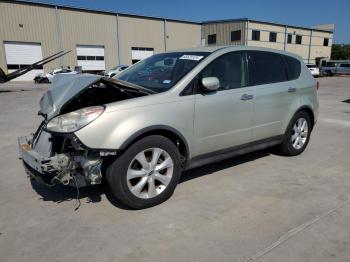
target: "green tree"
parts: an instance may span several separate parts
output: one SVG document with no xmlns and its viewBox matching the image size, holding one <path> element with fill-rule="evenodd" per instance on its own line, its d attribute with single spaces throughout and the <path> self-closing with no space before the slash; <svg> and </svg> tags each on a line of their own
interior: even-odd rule
<svg viewBox="0 0 350 262">
<path fill-rule="evenodd" d="M 338 60 L 350 60 L 350 44 L 333 44 L 332 47 L 331 55 L 331 59 Z"/>
</svg>

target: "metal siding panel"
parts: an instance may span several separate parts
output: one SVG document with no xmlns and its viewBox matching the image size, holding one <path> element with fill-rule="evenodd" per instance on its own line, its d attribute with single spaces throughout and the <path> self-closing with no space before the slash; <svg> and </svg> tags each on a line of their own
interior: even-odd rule
<svg viewBox="0 0 350 262">
<path fill-rule="evenodd" d="M 58 9 L 60 17 L 61 23 L 62 45 L 65 50 L 73 50 L 65 58 L 65 64 L 74 67 L 77 63 L 77 58 L 76 47 L 80 45 L 97 46 L 103 46 L 105 54 L 105 67 L 108 69 L 116 66 L 117 64 L 116 32 L 117 31 L 115 17 L 114 15 L 101 14 L 85 11 L 62 9 Z"/>
<path fill-rule="evenodd" d="M 225 24 L 222 29 L 222 33 L 223 35 L 222 40 L 222 44 L 224 45 L 228 45 L 230 44 L 229 35 L 230 33 L 229 24 Z"/>
<path fill-rule="evenodd" d="M 216 38 L 217 40 L 216 45 L 223 45 L 222 42 L 223 42 L 222 38 L 223 40 L 223 26 L 221 25 L 217 25 L 217 34 Z"/>
<path fill-rule="evenodd" d="M 154 48 L 154 53 L 164 52 L 164 25 L 162 20 L 158 20 L 141 18 L 129 17 L 120 15 L 119 18 L 120 49 L 120 58 L 121 64 L 132 65 L 131 47 L 141 47 Z"/>
<path fill-rule="evenodd" d="M 229 24 L 228 33 L 228 44 L 233 45 L 242 45 L 244 40 L 244 30 L 245 30 L 244 26 L 244 22 L 239 22 L 235 23 L 231 23 Z M 231 41 L 231 31 L 235 31 L 237 30 L 241 30 L 241 40 L 239 41 Z"/>
<path fill-rule="evenodd" d="M 167 47 L 168 51 L 173 50 L 188 48 L 199 47 L 200 45 L 201 31 L 201 27 L 200 25 L 192 24 L 188 24 L 169 21 L 167 21 L 167 34 L 170 38 L 167 38 Z"/>
<path fill-rule="evenodd" d="M 243 45 L 244 42 L 245 32 L 244 22 L 230 22 L 226 23 L 222 23 L 204 24 L 202 28 L 203 28 L 203 36 L 205 37 L 206 41 L 206 45 L 208 45 L 207 43 L 208 35 L 213 34 L 217 34 L 217 41 L 216 45 Z M 241 37 L 241 41 L 239 41 L 231 42 L 231 31 L 235 31 L 233 30 L 241 30 L 242 34 Z"/>
<path fill-rule="evenodd" d="M 1 26 L 0 35 L 0 43 L 7 41 L 29 42 L 34 43 L 41 43 L 43 57 L 49 56 L 57 51 L 57 44 L 55 25 L 56 27 L 54 8 L 30 5 L 18 3 L 0 2 L 0 22 Z M 50 68 L 59 66 L 57 59 L 44 66 L 44 69 L 48 70 Z M 6 70 L 6 63 L 5 56 L 0 55 L 0 67 Z M 2 44 L 2 51 L 0 54 L 5 54 L 4 47 Z M 19 23 L 24 26 L 20 28 Z"/>
</svg>

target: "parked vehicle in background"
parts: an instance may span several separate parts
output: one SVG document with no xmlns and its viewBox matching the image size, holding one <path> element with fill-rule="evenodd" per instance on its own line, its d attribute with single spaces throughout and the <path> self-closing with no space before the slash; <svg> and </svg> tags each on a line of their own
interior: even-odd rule
<svg viewBox="0 0 350 262">
<path fill-rule="evenodd" d="M 321 75 L 325 76 L 342 75 L 346 75 L 350 74 L 350 62 L 326 62 L 324 66 L 321 67 L 320 71 Z"/>
<path fill-rule="evenodd" d="M 108 71 L 106 71 L 104 75 L 107 77 L 111 77 L 110 78 L 115 76 L 117 75 L 124 70 L 128 68 L 128 66 L 126 65 L 120 65 Z"/>
<path fill-rule="evenodd" d="M 301 57 L 281 51 L 254 47 L 231 46 L 227 47 L 210 47 L 158 54 L 142 60 L 113 78 L 105 78 L 97 75 L 83 74 L 55 78 L 51 87 L 41 98 L 39 114 L 45 118 L 34 135 L 19 138 L 19 152 L 30 177 L 48 185 L 59 183 L 79 187 L 94 185 L 106 180 L 115 197 L 123 204 L 136 209 L 151 207 L 164 201 L 172 195 L 183 171 L 188 169 L 272 146 L 278 145 L 283 154 L 296 156 L 305 150 L 318 115 L 317 84 Z"/>
<path fill-rule="evenodd" d="M 78 74 L 78 72 L 70 69 L 71 68 L 57 68 L 59 69 L 54 69 L 54 70 L 46 74 L 43 73 L 38 75 L 34 78 L 34 82 L 37 83 L 51 83 L 53 78 L 57 75 L 63 75 L 74 74 Z"/>
<path fill-rule="evenodd" d="M 335 69 L 337 64 L 336 62 L 331 62 L 327 61 L 329 62 L 324 62 L 320 69 L 320 74 L 323 76 L 331 76 L 335 73 Z"/>
<path fill-rule="evenodd" d="M 320 73 L 319 68 L 314 64 L 306 64 L 306 65 L 309 69 L 311 73 L 314 77 L 319 77 Z"/>
<path fill-rule="evenodd" d="M 336 70 L 336 74 L 346 75 L 350 74 L 350 62 L 346 62 L 348 63 L 341 63 L 337 66 Z"/>
</svg>

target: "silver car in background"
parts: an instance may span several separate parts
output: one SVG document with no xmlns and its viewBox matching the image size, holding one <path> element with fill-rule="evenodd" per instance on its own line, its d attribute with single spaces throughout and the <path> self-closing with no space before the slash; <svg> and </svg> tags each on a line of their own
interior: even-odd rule
<svg viewBox="0 0 350 262">
<path fill-rule="evenodd" d="M 106 77 L 110 77 L 110 78 L 115 76 L 122 72 L 124 70 L 128 68 L 128 66 L 126 65 L 120 65 L 116 67 L 109 70 L 104 73 L 105 78 Z"/>
<path fill-rule="evenodd" d="M 74 74 L 78 74 L 78 72 L 69 68 L 57 68 L 59 69 L 55 69 L 50 72 L 45 74 L 43 73 L 42 73 L 38 75 L 33 79 L 35 83 L 52 83 L 53 79 L 58 75 L 65 75 Z"/>
<path fill-rule="evenodd" d="M 350 62 L 339 62 L 329 61 L 331 62 L 326 62 L 326 64 L 320 68 L 320 71 L 321 75 L 325 76 L 342 75 L 350 75 Z"/>
<path fill-rule="evenodd" d="M 34 136 L 19 137 L 19 151 L 26 169 L 32 178 L 49 185 L 58 183 L 80 187 L 102 183 L 104 176 L 115 198 L 127 206 L 137 209 L 151 207 L 164 201 L 171 196 L 184 170 L 238 155 L 276 145 L 287 155 L 297 155 L 304 151 L 317 118 L 318 106 L 316 81 L 300 57 L 285 52 L 260 48 L 231 46 L 227 47 L 210 47 L 157 54 L 128 68 L 113 79 L 87 74 L 56 77 L 51 87 L 43 96 L 40 102 L 40 113 L 44 119 Z"/>
</svg>

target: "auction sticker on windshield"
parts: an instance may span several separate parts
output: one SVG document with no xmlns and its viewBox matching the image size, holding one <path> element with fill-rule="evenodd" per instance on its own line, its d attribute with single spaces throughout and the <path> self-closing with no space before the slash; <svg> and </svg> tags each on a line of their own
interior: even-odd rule
<svg viewBox="0 0 350 262">
<path fill-rule="evenodd" d="M 180 59 L 191 60 L 198 61 L 202 59 L 203 57 L 204 56 L 190 55 L 184 55 L 179 58 Z"/>
</svg>

